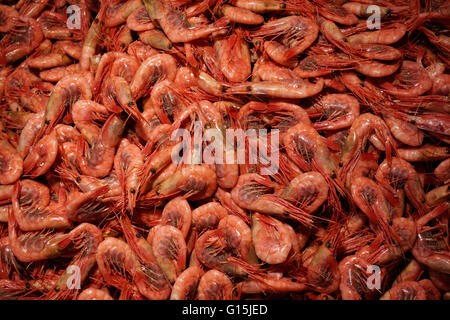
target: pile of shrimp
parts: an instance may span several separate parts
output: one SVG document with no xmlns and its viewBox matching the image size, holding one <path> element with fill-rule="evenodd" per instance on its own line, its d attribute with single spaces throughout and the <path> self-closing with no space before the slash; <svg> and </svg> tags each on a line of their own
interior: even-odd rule
<svg viewBox="0 0 450 320">
<path fill-rule="evenodd" d="M 219 0 L 5 0 L 0 6 L 0 299 L 141 300 L 317 299 L 368 300 L 450 299 L 449 202 L 450 162 L 450 0 Z M 193 163 L 182 160 L 192 151 L 172 136 L 181 129 L 191 137 L 210 128 L 220 131 L 254 129 L 258 137 L 247 136 L 240 146 L 249 157 L 251 141 L 259 139 L 259 147 L 276 135 L 279 147 L 264 146 L 280 160 L 274 171 L 266 162 Z M 378 16 L 378 27 L 371 28 L 372 16 Z M 238 148 L 227 144 L 225 152 Z M 176 162 L 173 154 L 184 155 Z M 206 138 L 199 143 L 206 149 Z"/>
</svg>

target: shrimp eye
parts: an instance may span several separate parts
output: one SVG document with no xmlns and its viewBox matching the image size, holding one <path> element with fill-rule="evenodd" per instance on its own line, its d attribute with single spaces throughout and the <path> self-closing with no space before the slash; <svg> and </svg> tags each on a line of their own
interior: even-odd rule
<svg viewBox="0 0 450 320">
<path fill-rule="evenodd" d="M 331 248 L 331 242 L 329 241 L 327 241 L 326 246 L 327 248 Z"/>
<path fill-rule="evenodd" d="M 414 125 L 416 124 L 416 121 L 414 119 L 409 122 Z"/>
<path fill-rule="evenodd" d="M 136 236 L 137 238 L 141 238 L 143 236 L 139 233 L 137 233 Z"/>
<path fill-rule="evenodd" d="M 50 123 L 49 120 L 45 120 L 45 124 L 48 125 Z"/>
<path fill-rule="evenodd" d="M 130 193 L 135 194 L 136 192 L 136 191 L 133 187 L 131 190 L 130 188 Z"/>
<path fill-rule="evenodd" d="M 150 170 L 152 174 L 156 173 L 156 169 L 155 168 L 151 168 L 151 170 Z"/>
<path fill-rule="evenodd" d="M 121 48 L 124 48 L 125 46 L 124 42 L 123 44 L 122 42 L 120 45 Z"/>
<path fill-rule="evenodd" d="M 77 177 L 76 180 L 76 182 L 79 182 L 77 183 L 81 182 L 81 178 L 79 177 Z"/>
<path fill-rule="evenodd" d="M 134 104 L 134 102 L 129 102 L 128 105 L 130 107 L 132 107 Z"/>
<path fill-rule="evenodd" d="M 332 179 L 335 179 L 337 177 L 336 174 L 337 173 L 333 173 L 331 176 Z"/>
<path fill-rule="evenodd" d="M 317 243 L 318 245 L 322 245 L 324 243 L 320 240 L 318 240 Z"/>
<path fill-rule="evenodd" d="M 286 4 L 284 2 L 281 6 L 281 8 L 285 9 L 286 8 Z"/>
</svg>

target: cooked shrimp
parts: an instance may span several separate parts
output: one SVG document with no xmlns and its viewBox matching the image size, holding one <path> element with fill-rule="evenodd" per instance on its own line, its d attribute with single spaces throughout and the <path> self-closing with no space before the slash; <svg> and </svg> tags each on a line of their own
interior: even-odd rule
<svg viewBox="0 0 450 320">
<path fill-rule="evenodd" d="M 40 25 L 35 19 L 28 17 L 17 17 L 12 20 L 12 25 L 6 35 L 0 40 L 1 52 L 2 57 L 9 63 L 15 62 L 25 57 L 38 47 L 42 41 L 44 36 Z"/>
<path fill-rule="evenodd" d="M 354 168 L 355 164 L 366 144 L 369 137 L 374 135 L 384 144 L 384 148 L 386 152 L 386 157 L 389 161 L 391 158 L 391 153 L 394 146 L 394 143 L 389 130 L 386 124 L 381 118 L 369 113 L 363 113 L 353 123 L 350 129 L 345 143 L 341 151 L 341 166 L 342 164 L 341 174 L 345 175 Z"/>
<path fill-rule="evenodd" d="M 185 111 L 187 102 L 184 96 L 182 91 L 177 88 L 172 81 L 168 80 L 163 80 L 155 84 L 150 95 L 149 103 L 154 111 L 155 114 L 161 123 L 170 124 L 176 121 L 177 118 Z M 146 110 L 147 105 L 144 106 L 144 110 Z"/>
<path fill-rule="evenodd" d="M 332 3 L 327 3 L 320 1 L 313 1 L 317 5 L 317 9 L 321 16 L 331 20 L 340 24 L 348 25 L 352 25 L 358 23 L 358 18 L 350 11 L 348 11 L 346 7 L 342 6 Z"/>
<path fill-rule="evenodd" d="M 279 264 L 284 262 L 287 258 L 291 250 L 292 245 L 288 230 L 283 223 L 271 217 L 269 217 L 256 213 L 252 216 L 252 238 L 256 254 L 258 258 L 267 263 L 272 264 Z"/>
<path fill-rule="evenodd" d="M 157 81 L 163 78 L 170 80 L 174 80 L 176 71 L 176 62 L 174 58 L 170 55 L 166 54 L 159 54 L 150 57 L 144 61 L 142 63 L 139 68 L 136 72 L 130 86 L 132 94 L 136 99 L 142 95 L 144 90 L 150 85 L 154 85 Z"/>
<path fill-rule="evenodd" d="M 320 118 L 312 124 L 316 130 L 333 130 L 346 128 L 351 126 L 353 122 L 359 115 L 359 102 L 353 97 L 347 94 L 331 94 L 323 96 L 317 103 L 315 103 L 312 107 L 307 109 L 308 115 L 312 118 Z"/>
<path fill-rule="evenodd" d="M 80 140 L 79 145 L 81 152 L 77 155 L 77 159 L 81 172 L 85 175 L 96 177 L 104 177 L 109 173 L 113 165 L 114 160 L 115 148 L 120 141 L 120 137 L 124 129 L 124 123 L 120 118 L 112 114 L 105 123 L 102 129 L 99 137 L 95 138 L 93 143 L 90 147 L 85 141 Z"/>
<path fill-rule="evenodd" d="M 105 27 L 114 27 L 119 25 L 127 21 L 128 16 L 134 12 L 142 7 L 142 2 L 138 0 L 124 1 L 117 1 L 107 0 L 104 5 L 107 7 L 104 18 L 105 18 L 104 23 Z"/>
<path fill-rule="evenodd" d="M 56 136 L 55 130 L 53 130 L 48 134 L 46 135 L 30 148 L 28 155 L 25 158 L 23 162 L 24 174 L 31 177 L 36 177 L 40 176 L 44 174 L 48 171 L 55 161 L 58 153 L 58 144 Z"/>
<path fill-rule="evenodd" d="M 307 277 L 311 286 L 315 289 L 321 292 L 326 293 L 332 293 L 336 291 L 339 287 L 340 279 L 340 274 L 338 268 L 338 263 L 336 259 L 332 245 L 328 240 L 327 243 L 320 246 L 313 256 L 308 266 Z"/>
<path fill-rule="evenodd" d="M 223 206 L 216 202 L 210 202 L 205 204 L 198 207 L 192 211 L 192 225 L 199 231 L 211 229 L 216 229 L 221 219 L 227 216 L 228 214 L 227 210 Z"/>
<path fill-rule="evenodd" d="M 159 0 L 144 0 L 143 2 L 151 19 L 157 21 L 170 41 L 174 43 L 181 42 L 187 42 L 208 36 L 212 33 L 221 30 L 226 27 L 229 21 L 228 18 L 222 18 L 209 25 L 192 26 L 187 20 L 186 16 L 182 13 L 172 8 Z"/>
<path fill-rule="evenodd" d="M 18 180 L 22 174 L 24 165 L 23 161 L 21 156 L 16 150 L 8 141 L 1 139 L 0 142 L 0 184 L 11 184 Z"/>
<path fill-rule="evenodd" d="M 383 92 L 379 88 L 367 81 L 362 81 L 355 72 L 351 71 L 344 71 L 340 73 L 339 78 L 348 89 L 361 101 L 367 104 L 371 103 L 372 106 L 385 99 Z"/>
<path fill-rule="evenodd" d="M 197 296 L 197 290 L 200 280 L 204 273 L 203 269 L 198 266 L 190 266 L 183 271 L 177 278 L 173 286 L 171 293 L 170 300 L 194 300 Z"/>
<path fill-rule="evenodd" d="M 419 147 L 408 147 L 398 148 L 397 151 L 399 157 L 409 162 L 414 162 L 436 160 L 440 160 L 449 158 L 449 153 L 448 148 L 444 146 L 440 146 L 432 145 L 427 143 Z"/>
<path fill-rule="evenodd" d="M 395 138 L 401 142 L 410 146 L 419 146 L 422 144 L 424 136 L 423 132 L 419 130 L 416 126 L 403 120 L 397 118 L 393 116 L 386 112 L 383 117 L 387 126 L 388 126 L 392 134 Z"/>
<path fill-rule="evenodd" d="M 238 252 L 234 252 L 233 247 L 228 243 L 223 231 L 218 229 L 206 231 L 199 236 L 196 241 L 194 250 L 196 255 L 196 258 L 200 263 L 208 268 L 217 269 L 229 274 L 238 275 L 242 276 L 247 274 L 245 270 L 238 263 L 229 261 L 229 258 L 240 255 Z M 235 257 L 240 261 L 246 261 L 239 257 Z"/>
<path fill-rule="evenodd" d="M 399 73 L 395 76 L 393 82 L 385 81 L 380 84 L 384 89 L 387 92 L 397 97 L 404 97 L 419 96 L 423 94 L 432 88 L 432 82 L 428 74 L 424 68 L 419 63 L 406 60 L 405 59 L 402 63 Z"/>
<path fill-rule="evenodd" d="M 104 279 L 108 285 L 118 288 L 124 289 L 129 285 L 128 281 L 138 262 L 135 255 L 128 244 L 122 240 L 111 237 L 107 237 L 97 246 L 96 259 L 97 265 Z"/>
<path fill-rule="evenodd" d="M 381 187 L 372 180 L 365 177 L 357 177 L 352 181 L 351 190 L 352 197 L 356 204 L 364 213 L 369 219 L 371 223 L 375 224 L 390 243 L 391 241 L 392 233 L 390 229 L 390 224 L 392 221 L 392 217 L 389 208 L 388 203 L 383 194 Z"/>
<path fill-rule="evenodd" d="M 256 37 L 270 37 L 274 35 L 278 36 L 282 35 L 280 42 L 274 41 L 264 41 L 264 50 L 273 60 L 282 65 L 291 66 L 296 63 L 292 59 L 305 50 L 316 40 L 319 32 L 319 27 L 312 19 L 300 16 L 290 16 L 267 22 L 251 34 Z"/>
<path fill-rule="evenodd" d="M 96 189 L 88 191 L 84 193 L 73 193 L 69 196 L 65 205 L 65 216 L 72 221 L 83 222 L 93 222 L 98 221 L 106 217 L 110 212 L 110 208 L 102 202 L 97 202 L 99 198 L 106 194 L 109 190 L 109 186 L 103 186 Z"/>
<path fill-rule="evenodd" d="M 114 300 L 111 296 L 107 291 L 107 289 L 106 289 L 86 288 L 88 289 L 85 289 L 78 295 L 77 300 Z"/>
<path fill-rule="evenodd" d="M 432 112 L 422 112 L 415 115 L 411 115 L 401 112 L 397 111 L 393 111 L 392 114 L 393 116 L 403 120 L 408 121 L 414 124 L 418 128 L 426 131 L 448 136 L 450 133 L 450 124 L 449 126 L 450 116 L 444 113 Z"/>
<path fill-rule="evenodd" d="M 232 189 L 231 194 L 233 201 L 242 208 L 268 214 L 284 217 L 289 217 L 297 220 L 304 224 L 311 224 L 312 216 L 301 209 L 295 206 L 286 200 L 274 195 L 275 189 L 277 188 L 277 184 L 264 177 L 254 173 L 240 175 L 237 185 Z"/>
<path fill-rule="evenodd" d="M 419 213 L 423 214 L 426 209 L 425 202 L 425 195 L 422 184 L 417 173 L 412 165 L 402 159 L 394 156 L 391 161 L 384 160 L 379 166 L 375 176 L 376 180 L 385 186 L 389 185 L 396 191 L 403 189 L 411 202 L 416 209 L 419 210 Z"/>
<path fill-rule="evenodd" d="M 14 19 L 14 17 L 18 17 L 19 14 L 16 9 L 10 6 L 4 5 L 0 5 L 0 32 L 5 33 L 6 33 L 12 29 L 14 25 L 13 23 Z"/>
<path fill-rule="evenodd" d="M 128 17 L 126 21 L 126 23 L 129 29 L 133 31 L 140 32 L 150 30 L 155 28 L 155 27 L 152 22 L 145 7 L 143 6 L 138 9 L 134 10 Z"/>
<path fill-rule="evenodd" d="M 299 62 L 299 64 L 291 71 L 290 69 L 289 71 L 294 73 L 296 76 L 304 78 L 318 77 L 330 74 L 334 71 L 343 70 L 354 69 L 357 65 L 358 60 L 350 59 L 350 56 L 344 55 L 318 54 L 309 55 Z"/>
<path fill-rule="evenodd" d="M 435 219 L 444 214 L 448 215 L 449 207 L 449 203 L 443 203 L 438 206 L 416 221 L 417 229 L 417 240 L 411 251 L 417 261 L 436 271 L 448 274 L 450 273 L 450 253 L 448 249 L 447 237 L 445 229 L 445 225 L 440 225 L 438 224 L 433 227 L 426 226 Z"/>
<path fill-rule="evenodd" d="M 82 38 L 82 34 L 81 30 L 73 29 L 69 29 L 67 26 L 68 15 L 50 11 L 44 11 L 37 20 L 41 24 L 44 35 L 46 39 L 55 39 L 60 40 L 69 39 L 78 40 Z"/>
<path fill-rule="evenodd" d="M 166 37 L 164 33 L 156 29 L 154 29 L 145 31 L 139 33 L 139 38 L 144 44 L 151 45 L 153 48 L 167 51 L 171 49 L 172 49 L 173 46 L 169 39 Z"/>
<path fill-rule="evenodd" d="M 329 188 L 327 182 L 320 173 L 312 171 L 305 173 L 299 175 L 290 181 L 289 185 L 284 188 L 280 194 L 280 196 L 298 206 L 308 213 L 313 213 L 323 204 L 328 197 L 328 192 Z"/>
<path fill-rule="evenodd" d="M 432 207 L 436 206 L 441 203 L 448 200 L 450 197 L 450 191 L 449 184 L 445 184 L 445 185 L 440 186 L 433 189 L 429 191 L 425 194 L 425 198 L 426 204 L 430 207 Z"/>
<path fill-rule="evenodd" d="M 247 80 L 251 74 L 251 69 L 250 52 L 247 43 L 242 39 L 242 35 L 237 31 L 225 39 L 216 41 L 214 47 L 219 59 L 220 70 L 227 79 L 232 82 L 241 82 Z"/>
<path fill-rule="evenodd" d="M 370 300 L 374 299 L 377 295 L 376 289 L 370 289 L 367 285 L 367 279 L 368 277 L 367 272 L 369 264 L 367 261 L 356 255 L 346 257 L 340 261 L 338 266 L 341 276 L 339 287 L 343 300 L 361 300 L 366 299 Z"/>
<path fill-rule="evenodd" d="M 443 160 L 438 166 L 437 165 L 434 171 L 434 174 L 439 180 L 444 181 L 448 181 L 450 178 L 450 159 L 445 159 L 447 160 Z"/>
<path fill-rule="evenodd" d="M 39 74 L 40 78 L 45 81 L 54 82 L 58 82 L 68 74 L 75 74 L 80 72 L 79 64 L 71 64 L 67 66 L 65 66 L 57 67 L 45 70 L 42 70 Z"/>
<path fill-rule="evenodd" d="M 233 285 L 230 279 L 223 273 L 219 271 L 215 270 L 208 270 L 200 279 L 197 289 L 197 296 L 199 300 L 233 300 Z"/>
<path fill-rule="evenodd" d="M 55 258 L 63 255 L 69 235 L 62 233 L 47 234 L 39 233 L 26 233 L 19 236 L 17 231 L 18 225 L 13 212 L 10 210 L 8 217 L 8 232 L 9 242 L 12 250 L 17 259 L 23 262 L 30 262 Z"/>
<path fill-rule="evenodd" d="M 405 24 L 401 23 L 393 23 L 378 30 L 374 31 L 362 32 L 352 35 L 347 38 L 350 43 L 383 44 L 392 44 L 398 42 L 406 34 L 407 28 Z"/>
<path fill-rule="evenodd" d="M 342 5 L 342 7 L 346 9 L 348 11 L 360 17 L 367 18 L 368 18 L 373 14 L 373 10 L 369 10 L 369 4 L 356 2 L 347 2 Z M 381 6 L 376 6 L 380 12 L 380 18 L 389 18 L 392 10 L 390 8 Z"/>
<path fill-rule="evenodd" d="M 258 129 L 271 128 L 275 128 L 280 130 L 280 136 L 283 137 L 287 130 L 291 127 L 300 122 L 311 124 L 309 117 L 305 110 L 297 105 L 289 103 L 279 102 L 267 103 L 267 104 L 260 102 L 253 101 L 246 104 L 240 108 L 237 117 L 239 123 L 244 130 L 254 128 Z"/>
<path fill-rule="evenodd" d="M 118 147 L 114 160 L 114 168 L 118 179 L 122 187 L 123 193 L 127 198 L 122 200 L 125 205 L 126 201 L 131 212 L 135 206 L 136 199 L 140 189 L 140 176 L 143 170 L 144 162 L 144 157 L 141 149 L 127 139 L 122 139 Z"/>
<path fill-rule="evenodd" d="M 180 197 L 178 197 L 171 200 L 165 205 L 162 213 L 161 218 L 160 225 L 169 225 L 180 229 L 182 233 L 184 238 L 186 239 L 190 228 L 193 221 L 193 213 L 190 206 L 188 201 Z"/>
<path fill-rule="evenodd" d="M 426 300 L 427 296 L 425 290 L 418 282 L 414 281 L 405 281 L 396 285 L 395 285 L 382 296 L 379 300 Z"/>
<path fill-rule="evenodd" d="M 390 228 L 392 233 L 393 243 L 379 243 L 383 236 L 378 235 L 370 246 L 372 251 L 367 257 L 368 260 L 378 265 L 383 265 L 387 264 L 395 259 L 397 259 L 412 248 L 415 242 L 417 237 L 416 224 L 412 218 L 396 217 L 392 219 L 392 225 Z"/>
<path fill-rule="evenodd" d="M 292 127 L 291 127 L 283 138 L 283 144 L 286 148 L 287 154 L 292 161 L 302 170 L 306 171 L 313 170 L 317 171 L 322 174 L 322 175 L 328 183 L 333 185 L 341 194 L 345 194 L 342 182 L 337 177 L 337 166 L 327 146 L 329 143 L 324 137 L 320 136 L 316 130 L 310 125 L 303 123 L 299 123 Z M 330 203 L 339 211 L 339 201 L 335 188 L 330 188 Z"/>
<path fill-rule="evenodd" d="M 71 224 L 68 219 L 62 206 L 58 203 L 49 205 L 50 200 L 49 189 L 45 186 L 32 180 L 23 180 L 16 184 L 12 197 L 12 212 L 19 227 L 23 231 L 39 231 L 47 228 L 60 229 L 69 228 Z"/>
<path fill-rule="evenodd" d="M 240 218 L 234 215 L 227 215 L 221 219 L 218 225 L 217 229 L 221 231 L 227 243 L 229 248 L 234 252 L 234 256 L 241 258 L 247 261 L 251 259 L 250 255 L 252 246 L 252 233 L 248 225 Z"/>
<path fill-rule="evenodd" d="M 273 274 L 266 274 L 263 279 L 246 280 L 238 284 L 238 287 L 241 291 L 241 293 L 246 294 L 269 293 L 271 292 L 276 293 L 287 293 L 302 292 L 308 290 L 309 288 L 308 284 L 304 282 L 300 281 L 296 278 L 286 277 L 281 277 L 277 275 Z"/>
<path fill-rule="evenodd" d="M 256 25 L 264 23 L 264 17 L 259 14 L 253 12 L 247 9 L 233 6 L 229 5 L 224 5 L 218 8 L 218 13 L 228 18 L 232 22 L 239 23 L 247 25 Z"/>
<path fill-rule="evenodd" d="M 267 81 L 243 83 L 229 86 L 231 87 L 225 89 L 226 93 L 239 94 L 249 94 L 257 96 L 265 96 L 277 98 L 297 99 L 301 99 L 316 95 L 317 94 L 322 91 L 324 84 L 324 80 L 320 77 L 315 84 L 309 81 L 300 79 L 287 81 Z"/>
<path fill-rule="evenodd" d="M 59 278 L 54 289 L 58 292 L 55 295 L 60 299 L 66 296 L 71 296 L 74 294 L 70 287 L 68 282 L 72 274 L 72 266 L 75 266 L 79 268 L 79 272 L 80 282 L 83 282 L 87 277 L 89 273 L 96 263 L 96 253 L 99 245 L 103 239 L 101 230 L 94 225 L 87 223 L 83 223 L 78 226 L 69 233 L 69 239 L 79 251 L 72 260 L 69 267 Z"/>
<path fill-rule="evenodd" d="M 207 198 L 211 196 L 217 188 L 217 184 L 215 172 L 206 165 L 184 165 L 171 176 L 160 184 L 150 193 L 145 196 L 150 200 L 155 197 L 172 196 L 176 194 L 185 194 L 186 198 L 190 200 L 199 200 Z"/>
<path fill-rule="evenodd" d="M 52 92 L 45 111 L 45 124 L 44 128 L 48 131 L 55 126 L 58 121 L 62 118 L 67 107 L 69 107 L 75 103 L 78 99 L 85 99 L 89 100 L 92 98 L 92 94 L 89 82 L 84 74 L 78 74 L 76 75 L 68 75 L 59 81 Z"/>
<path fill-rule="evenodd" d="M 118 76 L 114 76 L 110 75 L 103 84 L 101 89 L 100 96 L 101 101 L 104 105 L 110 112 L 117 113 L 124 111 L 134 119 L 142 119 L 142 116 L 136 105 L 136 100 L 133 98 L 130 86 L 127 81 L 123 78 Z"/>
<path fill-rule="evenodd" d="M 418 279 L 422 273 L 423 272 L 423 268 L 415 259 L 411 259 L 411 260 L 401 272 L 394 281 L 393 285 L 406 281 L 414 281 Z"/>
<path fill-rule="evenodd" d="M 355 70 L 364 75 L 375 78 L 380 78 L 392 75 L 399 69 L 401 65 L 400 60 L 395 61 L 383 62 L 372 60 L 370 61 L 362 62 L 361 61 L 355 69 Z"/>
<path fill-rule="evenodd" d="M 173 284 L 176 279 L 185 268 L 186 258 L 186 244 L 183 235 L 180 230 L 172 226 L 166 225 L 158 228 L 153 236 L 152 245 L 158 264 L 166 276 L 169 282 Z"/>
</svg>

